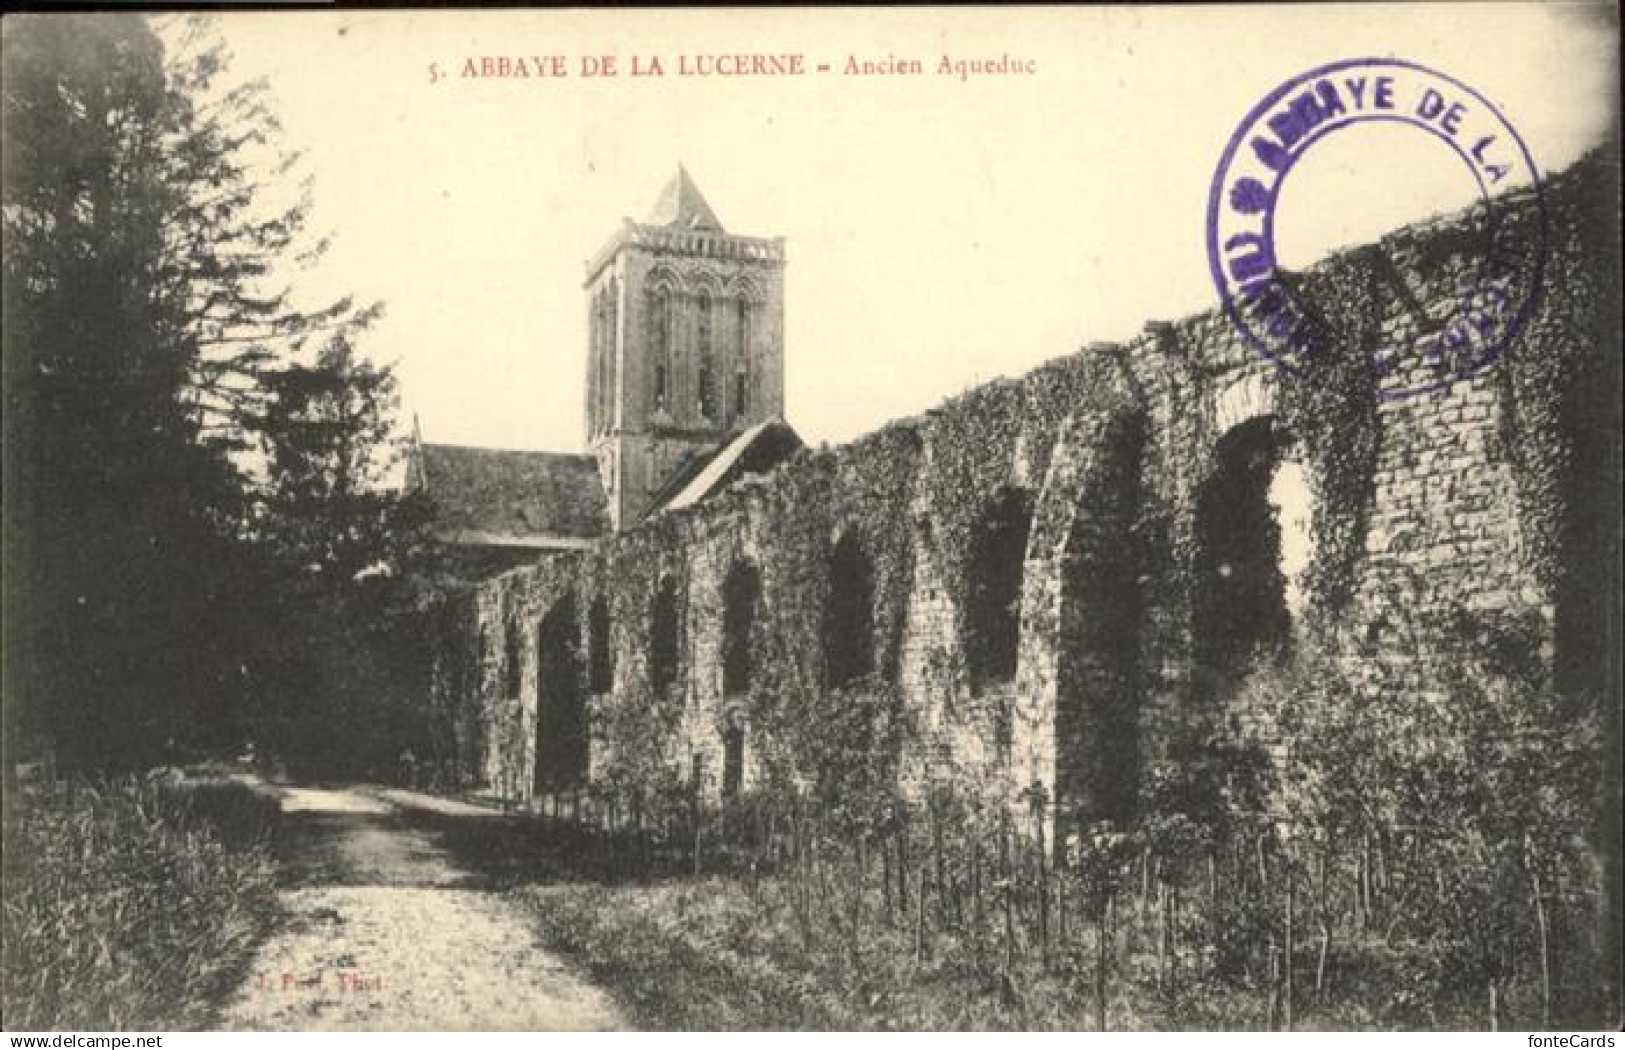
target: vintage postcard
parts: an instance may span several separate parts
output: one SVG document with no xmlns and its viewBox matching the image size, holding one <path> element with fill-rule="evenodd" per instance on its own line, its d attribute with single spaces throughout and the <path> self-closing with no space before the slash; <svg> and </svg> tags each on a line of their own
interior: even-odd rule
<svg viewBox="0 0 1625 1050">
<path fill-rule="evenodd" d="M 1618 6 L 1577 2 L 801 9 L 35 11 L 4 19 L 5 715 L 4 1020 L 12 1031 L 1090 1030 L 1602 1031 L 1620 1026 L 1621 260 Z"/>
</svg>

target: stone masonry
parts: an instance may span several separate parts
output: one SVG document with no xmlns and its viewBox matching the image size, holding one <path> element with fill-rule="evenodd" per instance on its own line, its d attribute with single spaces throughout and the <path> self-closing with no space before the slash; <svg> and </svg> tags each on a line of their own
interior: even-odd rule
<svg viewBox="0 0 1625 1050">
<path fill-rule="evenodd" d="M 566 805 L 582 805 L 620 748 L 642 739 L 719 800 L 725 767 L 736 762 L 748 793 L 777 723 L 759 713 L 791 708 L 831 679 L 820 613 L 842 582 L 829 579 L 832 550 L 845 539 L 863 554 L 874 682 L 889 690 L 911 726 L 897 770 L 911 786 L 965 767 L 1003 778 L 1014 790 L 1039 782 L 1067 818 L 1114 817 L 1132 802 L 1135 771 L 1196 723 L 1214 718 L 1192 605 L 1198 495 L 1214 473 L 1225 436 L 1283 415 L 1294 379 L 1246 348 L 1220 311 L 1154 326 L 1124 345 L 1094 345 L 1013 379 L 999 380 L 834 450 L 805 451 L 769 474 L 748 476 L 707 501 L 605 537 L 589 550 L 557 553 L 448 595 L 448 630 L 438 640 L 437 703 L 452 714 L 464 782 L 520 803 L 543 803 L 536 766 L 538 710 L 573 694 L 538 679 L 542 619 L 569 596 L 582 652 L 607 643 L 613 666 L 608 689 L 585 699 L 585 761 Z M 1428 614 L 1457 605 L 1487 616 L 1533 618 L 1544 625 L 1543 659 L 1597 648 L 1592 626 L 1562 608 L 1575 591 L 1538 570 L 1505 435 L 1515 433 L 1511 385 L 1494 368 L 1433 395 L 1375 402 L 1376 464 L 1363 508 L 1350 596 L 1331 622 L 1308 625 L 1340 640 L 1372 685 L 1427 698 L 1454 670 L 1428 648 Z M 1549 260 L 1541 304 L 1515 352 L 1543 354 L 1544 318 L 1606 308 L 1572 290 L 1615 249 L 1584 216 L 1609 190 L 1605 163 L 1590 158 L 1545 186 Z M 1386 344 L 1408 337 L 1424 311 L 1445 310 L 1470 248 L 1452 234 L 1459 217 L 1397 230 L 1377 246 L 1410 287 L 1373 279 L 1372 322 Z M 969 673 L 983 647 L 1003 644 L 975 607 L 1000 582 L 984 580 L 983 535 L 1022 537 L 1013 673 Z M 755 659 L 750 702 L 724 695 L 724 581 L 743 562 L 759 573 L 760 593 L 745 642 Z M 650 696 L 655 603 L 661 588 L 676 596 L 676 678 L 663 695 Z M 982 511 L 1004 493 L 1028 520 L 989 526 Z M 1325 507 L 1325 488 L 1311 472 L 1314 518 L 1350 509 Z M 607 610 L 608 638 L 592 638 L 594 602 Z M 1583 353 L 1615 362 L 1619 347 L 1600 341 Z M 1351 252 L 1354 274 L 1384 264 Z M 1607 333 L 1607 320 L 1587 315 L 1585 331 Z"/>
</svg>

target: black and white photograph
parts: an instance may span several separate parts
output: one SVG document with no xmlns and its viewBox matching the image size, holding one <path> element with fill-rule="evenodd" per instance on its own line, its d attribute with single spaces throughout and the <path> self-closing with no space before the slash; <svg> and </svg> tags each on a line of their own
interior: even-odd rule
<svg viewBox="0 0 1625 1050">
<path fill-rule="evenodd" d="M 3 31 L 3 1028 L 14 1033 L 631 1032 L 1528 1032 L 1528 1046 L 1611 1047 L 1621 1024 L 1621 245 L 1618 5 L 1511 2 L 838 8 L 118 8 L 8 12 Z"/>
</svg>

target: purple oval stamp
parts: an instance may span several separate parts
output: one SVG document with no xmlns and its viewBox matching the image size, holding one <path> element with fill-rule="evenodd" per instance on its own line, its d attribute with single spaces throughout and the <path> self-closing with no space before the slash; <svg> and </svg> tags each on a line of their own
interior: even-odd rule
<svg viewBox="0 0 1625 1050">
<path fill-rule="evenodd" d="M 1461 254 L 1471 261 L 1446 274 L 1407 274 L 1416 260 L 1392 260 L 1386 270 L 1413 317 L 1406 334 L 1370 349 L 1369 364 L 1385 401 L 1442 390 L 1491 366 L 1527 321 L 1540 291 L 1544 265 L 1545 217 L 1539 173 L 1523 141 L 1496 107 L 1476 90 L 1449 76 L 1412 62 L 1387 57 L 1336 61 L 1286 81 L 1258 103 L 1232 135 L 1217 167 L 1209 193 L 1206 245 L 1212 276 L 1231 322 L 1253 350 L 1293 375 L 1313 379 L 1317 362 L 1338 350 L 1349 334 L 1331 331 L 1304 283 L 1278 264 L 1275 223 L 1282 188 L 1299 161 L 1327 136 L 1367 121 L 1405 125 L 1434 138 L 1455 153 L 1481 201 L 1455 228 L 1473 244 Z M 1515 209 L 1503 190 L 1528 185 L 1533 208 Z M 1446 295 L 1437 294 L 1441 279 L 1449 286 Z M 1326 202 L 1328 207 L 1347 207 L 1349 202 Z"/>
</svg>

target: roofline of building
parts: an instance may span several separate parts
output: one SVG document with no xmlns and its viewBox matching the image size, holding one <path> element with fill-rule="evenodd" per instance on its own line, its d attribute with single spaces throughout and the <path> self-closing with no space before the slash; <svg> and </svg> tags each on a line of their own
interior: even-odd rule
<svg viewBox="0 0 1625 1050">
<path fill-rule="evenodd" d="M 539 551 L 560 550 L 592 550 L 602 537 L 580 536 L 555 533 L 501 533 L 467 529 L 449 529 L 437 531 L 434 536 L 440 542 L 456 546 L 471 546 L 512 549 L 530 549 Z"/>
<path fill-rule="evenodd" d="M 521 449 L 439 442 L 419 441 L 422 448 L 440 448 L 482 453 L 489 453 L 592 460 L 596 457 L 590 452 L 559 451 L 543 449 Z"/>
</svg>

